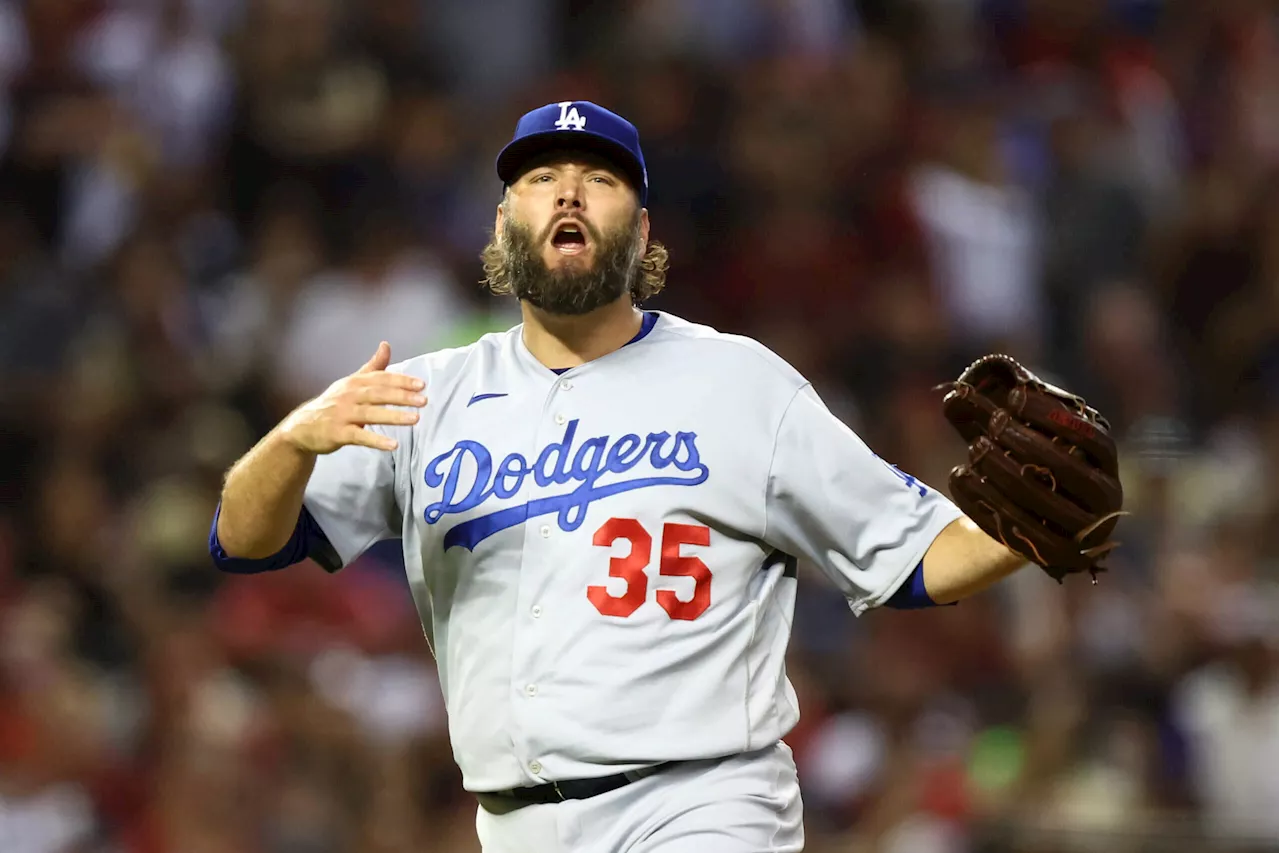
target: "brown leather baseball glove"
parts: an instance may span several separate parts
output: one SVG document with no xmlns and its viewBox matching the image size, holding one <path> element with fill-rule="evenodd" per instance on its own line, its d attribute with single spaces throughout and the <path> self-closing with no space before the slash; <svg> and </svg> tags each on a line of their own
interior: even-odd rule
<svg viewBox="0 0 1280 853">
<path fill-rule="evenodd" d="M 944 415 L 969 445 L 968 463 L 952 470 L 948 486 L 955 502 L 983 530 L 1060 581 L 1069 574 L 1087 571 L 1096 578 L 1102 559 L 1120 543 L 1109 539 L 1122 512 L 1123 495 L 1118 476 L 1117 450 L 1107 420 L 1077 396 L 1044 382 L 1008 355 L 987 355 L 970 365 L 957 380 L 937 387 L 949 390 L 942 401 Z"/>
</svg>

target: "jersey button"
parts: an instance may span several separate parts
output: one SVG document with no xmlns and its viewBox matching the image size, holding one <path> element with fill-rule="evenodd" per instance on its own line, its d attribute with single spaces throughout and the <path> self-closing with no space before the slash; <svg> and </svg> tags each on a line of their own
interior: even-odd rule
<svg viewBox="0 0 1280 853">
<path fill-rule="evenodd" d="M 535 775 L 541 774 L 543 768 L 540 763 L 536 761 L 532 761 L 528 766 L 528 770 Z"/>
<path fill-rule="evenodd" d="M 542 525 L 540 529 L 540 533 L 543 538 L 549 538 L 551 534 L 551 529 L 549 525 Z"/>
<path fill-rule="evenodd" d="M 542 608 L 538 605 L 534 605 L 531 609 L 531 616 L 536 619 L 542 615 Z"/>
<path fill-rule="evenodd" d="M 536 697 L 538 692 L 538 688 L 536 684 L 530 684 L 526 686 L 525 691 L 526 695 L 531 698 Z"/>
<path fill-rule="evenodd" d="M 564 425 L 567 420 L 566 416 L 563 414 L 556 414 L 554 420 L 557 425 Z"/>
<path fill-rule="evenodd" d="M 560 388 L 566 391 L 571 390 L 573 386 L 569 380 L 562 380 L 560 383 Z"/>
</svg>

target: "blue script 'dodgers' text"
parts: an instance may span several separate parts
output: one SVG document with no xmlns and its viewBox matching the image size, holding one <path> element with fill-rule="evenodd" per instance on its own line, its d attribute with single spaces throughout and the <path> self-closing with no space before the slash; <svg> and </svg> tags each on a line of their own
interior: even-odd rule
<svg viewBox="0 0 1280 853">
<path fill-rule="evenodd" d="M 442 487 L 441 499 L 426 506 L 424 519 L 433 525 L 446 515 L 468 512 L 494 498 L 506 500 L 520 493 L 530 475 L 539 490 L 576 481 L 578 487 L 558 495 L 533 498 L 524 503 L 463 521 L 448 531 L 443 542 L 445 550 L 458 544 L 470 550 L 490 535 L 538 516 L 555 513 L 561 530 L 575 531 L 585 519 L 587 507 L 596 500 L 631 490 L 667 485 L 695 486 L 706 481 L 710 470 L 700 459 L 694 432 L 652 433 L 644 438 L 634 434 L 624 434 L 611 442 L 609 436 L 589 437 L 574 448 L 578 419 L 568 422 L 563 438 L 544 447 L 532 464 L 520 453 L 509 453 L 495 468 L 491 451 L 478 441 L 463 440 L 428 463 L 423 477 L 428 488 Z M 654 473 L 674 469 L 671 474 L 600 482 L 607 474 L 623 475 L 647 460 Z M 462 481 L 467 460 L 475 467 L 474 479 L 464 493 Z"/>
</svg>

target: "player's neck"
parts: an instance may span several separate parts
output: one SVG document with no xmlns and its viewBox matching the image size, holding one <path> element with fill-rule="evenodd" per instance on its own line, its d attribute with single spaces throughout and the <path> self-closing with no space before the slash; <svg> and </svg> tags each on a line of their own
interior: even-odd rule
<svg viewBox="0 0 1280 853">
<path fill-rule="evenodd" d="M 620 349 L 638 333 L 643 319 L 640 311 L 633 306 L 629 298 L 625 297 L 585 315 L 569 316 L 550 314 L 522 301 L 521 307 L 524 324 L 522 332 L 524 343 L 532 355 L 547 368 L 556 369 L 575 367 Z"/>
</svg>

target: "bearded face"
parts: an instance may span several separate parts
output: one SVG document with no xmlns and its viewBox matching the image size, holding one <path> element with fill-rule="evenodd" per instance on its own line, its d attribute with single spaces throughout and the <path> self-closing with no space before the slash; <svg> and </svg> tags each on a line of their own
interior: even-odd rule
<svg viewBox="0 0 1280 853">
<path fill-rule="evenodd" d="M 527 224 L 510 215 L 506 217 L 501 235 L 491 246 L 499 256 L 506 282 L 517 297 L 551 314 L 582 315 L 614 302 L 630 291 L 639 274 L 643 248 L 639 213 L 637 209 L 629 220 L 612 229 L 602 230 L 583 218 L 567 215 L 554 217 L 538 234 Z M 555 265 L 549 265 L 546 258 L 550 254 Z"/>
</svg>

